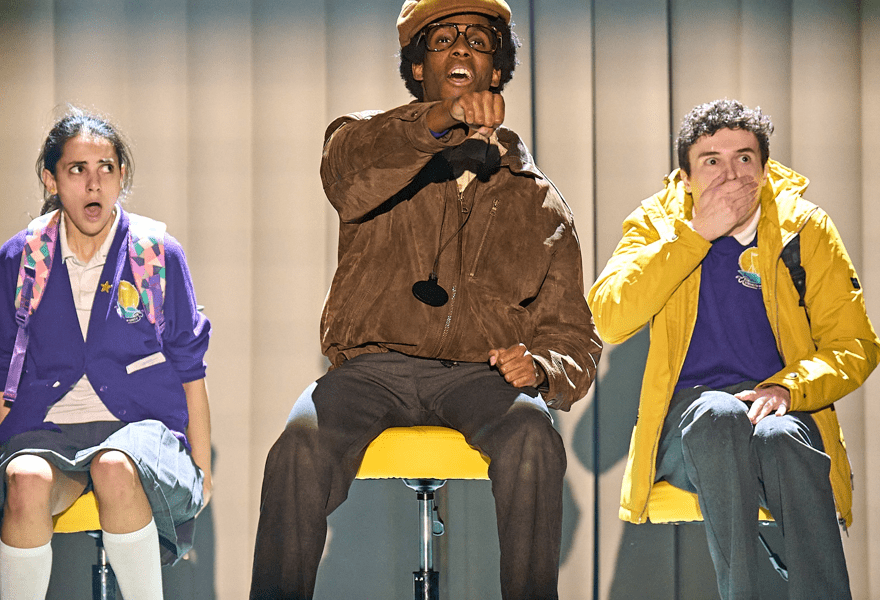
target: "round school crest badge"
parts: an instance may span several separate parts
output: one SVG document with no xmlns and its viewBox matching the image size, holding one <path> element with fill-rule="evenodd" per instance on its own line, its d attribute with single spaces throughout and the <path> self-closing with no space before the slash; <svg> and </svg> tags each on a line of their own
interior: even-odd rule
<svg viewBox="0 0 880 600">
<path fill-rule="evenodd" d="M 143 311 L 138 309 L 139 301 L 139 295 L 137 290 L 134 285 L 126 281 L 120 281 L 118 288 L 117 299 L 117 312 L 119 316 L 129 323 L 137 323 L 143 316 Z"/>
<path fill-rule="evenodd" d="M 761 278 L 759 270 L 759 253 L 757 247 L 750 247 L 741 253 L 739 260 L 739 267 L 737 281 L 746 287 L 752 289 L 761 289 Z"/>
</svg>

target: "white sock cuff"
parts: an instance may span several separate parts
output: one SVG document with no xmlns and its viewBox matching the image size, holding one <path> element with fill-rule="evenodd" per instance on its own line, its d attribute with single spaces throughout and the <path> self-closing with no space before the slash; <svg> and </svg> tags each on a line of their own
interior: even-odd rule
<svg viewBox="0 0 880 600">
<path fill-rule="evenodd" d="M 144 528 L 128 533 L 116 534 L 102 531 L 102 536 L 105 543 L 109 541 L 112 544 L 120 544 L 135 543 L 153 535 L 157 535 L 157 528 L 154 519 L 151 518 L 150 522 Z"/>
<path fill-rule="evenodd" d="M 34 548 L 20 548 L 9 546 L 1 541 L 0 542 L 0 554 L 11 557 L 27 558 L 34 557 L 40 557 L 52 553 L 51 545 L 51 541 L 44 545 Z"/>
</svg>

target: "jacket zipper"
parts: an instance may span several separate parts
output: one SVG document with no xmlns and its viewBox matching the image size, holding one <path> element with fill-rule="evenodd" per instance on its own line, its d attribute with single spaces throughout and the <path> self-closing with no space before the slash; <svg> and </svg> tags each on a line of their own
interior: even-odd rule
<svg viewBox="0 0 880 600">
<path fill-rule="evenodd" d="M 493 199 L 492 207 L 489 213 L 487 225 L 482 237 L 475 256 L 469 276 L 472 279 L 475 275 L 477 266 L 484 244 L 486 240 L 497 210 L 498 199 Z"/>
<path fill-rule="evenodd" d="M 450 308 L 446 319 L 444 329 L 440 341 L 440 347 L 442 348 L 445 342 L 449 332 L 451 325 L 457 289 L 455 285 L 451 289 L 450 304 Z"/>
<path fill-rule="evenodd" d="M 457 292 L 457 284 L 452 285 L 449 303 L 449 308 L 438 347 L 442 349 L 451 328 Z M 460 209 L 459 210 L 459 214 L 461 214 L 464 204 L 464 190 L 460 190 L 458 196 Z M 458 261 L 459 265 L 459 271 L 461 268 L 461 237 L 458 238 L 457 243 L 459 250 L 459 257 Z"/>
</svg>

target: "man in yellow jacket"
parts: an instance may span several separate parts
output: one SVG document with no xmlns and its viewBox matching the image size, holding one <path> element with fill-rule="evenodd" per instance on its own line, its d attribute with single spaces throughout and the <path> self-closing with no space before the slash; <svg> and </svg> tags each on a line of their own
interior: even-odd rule
<svg viewBox="0 0 880 600">
<path fill-rule="evenodd" d="M 826 212 L 802 198 L 807 179 L 769 158 L 770 118 L 731 99 L 696 106 L 683 120 L 677 143 L 680 168 L 666 178 L 664 189 L 642 203 L 624 222 L 622 240 L 587 297 L 602 339 L 619 344 L 650 323 L 650 344 L 636 424 L 622 488 L 620 518 L 636 523 L 644 522 L 651 486 L 660 479 L 698 494 L 721 596 L 726 600 L 759 597 L 754 579 L 758 557 L 756 516 L 759 504 L 769 509 L 783 532 L 791 599 L 851 598 L 838 522 L 846 527 L 852 521 L 850 468 L 833 403 L 862 384 L 877 364 L 880 344 L 866 313 L 859 280 L 837 231 Z"/>
</svg>

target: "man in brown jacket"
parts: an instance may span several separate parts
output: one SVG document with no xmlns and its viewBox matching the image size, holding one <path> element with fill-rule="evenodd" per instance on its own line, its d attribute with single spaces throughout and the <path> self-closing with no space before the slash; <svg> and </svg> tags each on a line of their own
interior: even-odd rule
<svg viewBox="0 0 880 600">
<path fill-rule="evenodd" d="M 327 516 L 344 500 L 367 446 L 387 427 L 443 424 L 461 431 L 469 443 L 488 456 L 500 539 L 502 597 L 509 600 L 557 598 L 565 451 L 547 407 L 565 410 L 585 395 L 593 379 L 601 348 L 584 296 L 581 255 L 571 213 L 552 183 L 538 170 L 517 134 L 503 127 L 505 104 L 500 92 L 513 73 L 517 41 L 510 28 L 510 10 L 503 0 L 406 0 L 398 22 L 401 46 L 401 74 L 417 101 L 382 113 L 361 113 L 336 119 L 327 129 L 321 172 L 325 193 L 340 216 L 338 265 L 321 319 L 322 349 L 333 365 L 330 371 L 306 390 L 293 407 L 287 427 L 270 452 L 265 471 L 250 598 L 311 598 L 327 529 Z"/>
</svg>

